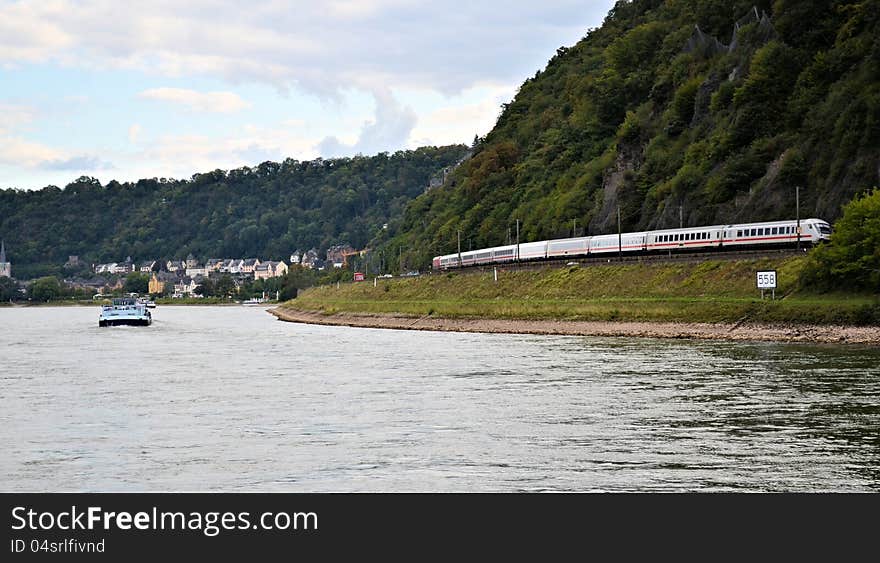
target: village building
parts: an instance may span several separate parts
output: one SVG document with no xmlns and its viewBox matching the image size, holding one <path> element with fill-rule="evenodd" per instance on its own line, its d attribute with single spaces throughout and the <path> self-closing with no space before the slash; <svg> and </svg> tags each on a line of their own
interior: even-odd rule
<svg viewBox="0 0 880 563">
<path fill-rule="evenodd" d="M 260 258 L 255 258 L 253 259 L 247 259 L 243 260 L 240 271 L 241 273 L 252 274 L 254 273 L 255 268 L 261 264 Z"/>
<path fill-rule="evenodd" d="M 148 273 L 153 271 L 157 268 L 158 262 L 155 260 L 149 260 L 142 263 L 139 268 L 139 271 L 143 273 Z"/>
<path fill-rule="evenodd" d="M 187 262 L 187 266 L 185 270 L 185 275 L 188 277 L 202 276 L 207 277 L 208 275 L 208 271 L 206 267 L 198 264 L 190 265 L 189 259 Z"/>
<path fill-rule="evenodd" d="M 0 277 L 7 277 L 11 278 L 12 274 L 11 263 L 7 260 L 5 248 L 5 241 L 0 241 Z"/>
<path fill-rule="evenodd" d="M 219 270 L 221 273 L 236 274 L 240 274 L 243 262 L 243 260 L 239 259 L 227 259 L 229 260 L 224 260 L 222 265 Z"/>
<path fill-rule="evenodd" d="M 348 244 L 344 244 L 340 245 L 335 245 L 327 249 L 327 256 L 326 260 L 336 268 L 341 268 L 347 265 L 348 256 L 357 255 L 358 252 Z"/>
<path fill-rule="evenodd" d="M 150 279 L 148 283 L 148 294 L 160 294 L 164 293 L 165 283 L 159 280 L 157 273 L 153 272 Z"/>
<path fill-rule="evenodd" d="M 317 262 L 319 261 L 317 249 L 312 248 L 308 251 L 302 255 L 301 261 L 301 265 L 306 268 L 317 269 Z"/>
<path fill-rule="evenodd" d="M 282 261 L 277 262 L 271 261 L 266 261 L 255 267 L 254 272 L 254 279 L 266 279 L 286 275 L 289 267 Z"/>
<path fill-rule="evenodd" d="M 169 260 L 166 264 L 166 270 L 169 272 L 176 272 L 181 271 L 181 272 L 185 270 L 186 266 L 183 262 L 179 261 L 175 261 Z"/>
<path fill-rule="evenodd" d="M 173 289 L 173 298 L 180 298 L 193 296 L 195 290 L 200 284 L 203 279 L 201 276 L 196 278 L 185 276 L 175 283 Z"/>
<path fill-rule="evenodd" d="M 222 259 L 214 259 L 212 258 L 207 261 L 205 266 L 208 274 L 216 272 L 219 272 L 223 265 L 225 261 Z"/>
</svg>

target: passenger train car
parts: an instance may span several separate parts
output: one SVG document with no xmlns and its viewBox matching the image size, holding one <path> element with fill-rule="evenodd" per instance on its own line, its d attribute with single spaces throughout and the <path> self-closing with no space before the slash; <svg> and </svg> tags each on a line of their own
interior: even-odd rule
<svg viewBox="0 0 880 563">
<path fill-rule="evenodd" d="M 793 246 L 799 242 L 806 246 L 829 240 L 832 230 L 826 221 L 814 218 L 800 221 L 800 237 L 797 231 L 798 220 L 697 227 L 559 239 L 502 246 L 434 257 L 433 266 L 435 270 L 441 270 L 479 265 L 575 257 L 614 255 L 621 253 L 626 255 L 717 250 L 736 250 Z"/>
</svg>

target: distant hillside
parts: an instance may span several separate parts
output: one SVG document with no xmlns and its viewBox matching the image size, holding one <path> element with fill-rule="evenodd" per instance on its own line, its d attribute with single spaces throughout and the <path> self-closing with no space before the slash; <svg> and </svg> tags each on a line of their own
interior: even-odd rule
<svg viewBox="0 0 880 563">
<path fill-rule="evenodd" d="M 59 271 L 69 255 L 77 255 L 86 262 L 122 261 L 129 255 L 135 260 L 183 258 L 191 253 L 202 260 L 208 257 L 259 257 L 265 259 L 287 259 L 294 250 L 315 247 L 321 250 L 332 244 L 345 242 L 362 249 L 388 223 L 391 230 L 408 202 L 426 189 L 430 181 L 467 154 L 467 146 L 430 147 L 373 156 L 299 162 L 290 158 L 281 163 L 266 162 L 256 167 L 196 174 L 190 180 L 144 179 L 134 183 L 109 182 L 105 187 L 93 178 L 83 177 L 61 189 L 51 186 L 38 191 L 0 190 L 0 238 L 4 239 L 15 276 L 22 279 Z"/>
<path fill-rule="evenodd" d="M 464 249 L 504 244 L 514 238 L 516 219 L 520 220 L 522 240 L 616 232 L 619 206 L 624 230 L 774 219 L 795 216 L 795 186 L 801 186 L 801 217 L 816 216 L 834 221 L 843 203 L 878 184 L 880 164 L 880 0 L 667 0 L 618 1 L 600 28 L 592 30 L 572 48 L 561 47 L 543 70 L 524 82 L 514 100 L 505 105 L 494 129 L 476 146 L 474 156 L 452 174 L 444 186 L 415 199 L 407 209 L 400 234 L 389 245 L 418 252 L 418 262 L 427 265 L 432 255 L 455 251 L 459 230 Z"/>
</svg>

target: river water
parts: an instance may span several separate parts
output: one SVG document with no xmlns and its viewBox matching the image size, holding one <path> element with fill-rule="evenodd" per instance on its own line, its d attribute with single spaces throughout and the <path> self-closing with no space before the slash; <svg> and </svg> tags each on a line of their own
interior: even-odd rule
<svg viewBox="0 0 880 563">
<path fill-rule="evenodd" d="M 877 491 L 880 487 L 880 349 L 867 347 L 420 332 L 301 325 L 278 321 L 259 307 L 157 307 L 152 327 L 97 327 L 98 308 L 0 308 L 0 475 L 3 491 L 381 491 L 798 491 Z"/>
</svg>

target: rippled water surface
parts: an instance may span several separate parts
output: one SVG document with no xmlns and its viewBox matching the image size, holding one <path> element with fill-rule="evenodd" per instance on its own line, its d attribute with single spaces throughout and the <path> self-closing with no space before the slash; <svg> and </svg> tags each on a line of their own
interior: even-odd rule
<svg viewBox="0 0 880 563">
<path fill-rule="evenodd" d="M 4 491 L 683 491 L 876 491 L 880 486 L 880 352 L 877 348 L 746 343 L 415 332 L 312 326 L 279 322 L 259 307 L 159 307 L 152 327 L 97 327 L 98 308 L 0 308 L 0 474 Z"/>
</svg>

